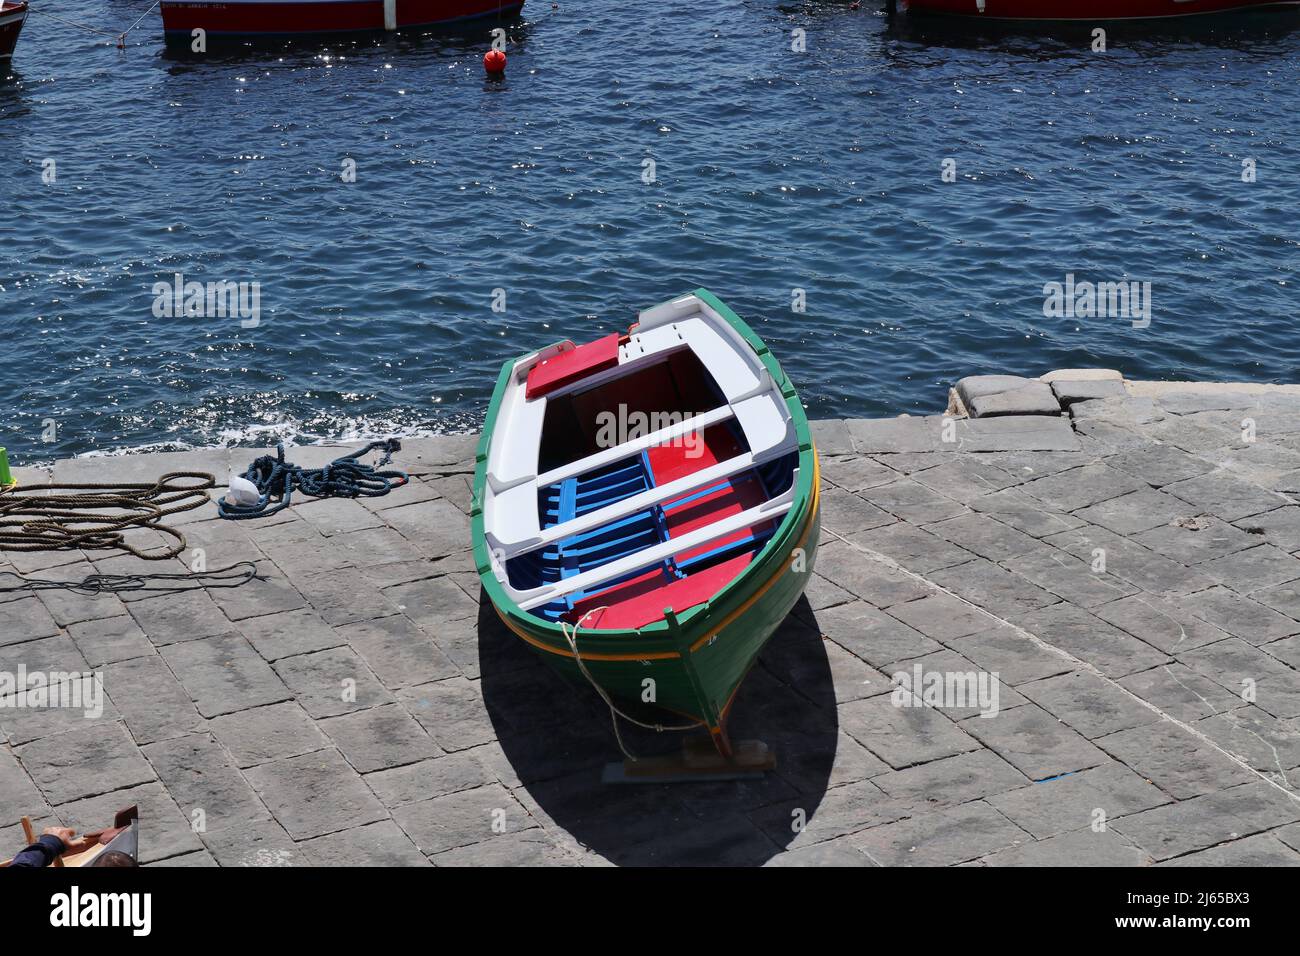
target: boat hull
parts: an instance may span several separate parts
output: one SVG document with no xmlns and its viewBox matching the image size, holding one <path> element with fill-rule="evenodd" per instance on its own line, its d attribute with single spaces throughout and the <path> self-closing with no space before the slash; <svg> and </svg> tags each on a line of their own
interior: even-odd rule
<svg viewBox="0 0 1300 956">
<path fill-rule="evenodd" d="M 1177 0 L 981 0 L 917 0 L 905 0 L 908 13 L 956 16 L 1000 20 L 1079 21 L 1157 19 L 1300 7 L 1300 0 Z"/>
<path fill-rule="evenodd" d="M 195 29 L 202 29 L 210 36 L 232 38 L 270 38 L 327 34 L 358 34 L 425 27 L 484 17 L 514 15 L 522 9 L 524 0 L 393 0 L 388 5 L 382 0 L 303 0 L 296 2 L 281 0 L 164 0 L 160 5 L 165 33 L 169 41 L 189 43 Z"/>
<path fill-rule="evenodd" d="M 26 3 L 7 7 L 0 11 L 0 61 L 11 59 L 28 12 Z"/>
<path fill-rule="evenodd" d="M 734 584 L 734 598 L 713 603 L 708 615 L 699 616 L 666 643 L 631 632 L 622 636 L 623 646 L 613 653 L 607 645 L 611 631 L 580 631 L 578 649 L 590 676 L 626 709 L 648 719 L 659 719 L 669 723 L 684 717 L 702 723 L 715 738 L 723 734 L 732 699 L 759 653 L 799 600 L 816 557 L 821 517 L 814 501 L 798 531 L 806 573 L 792 572 L 792 550 L 776 549 L 768 562 Z M 545 663 L 577 686 L 587 683 L 564 638 L 529 615 L 514 615 L 497 605 L 497 611 L 508 628 L 540 654 Z M 655 708 L 647 708 L 643 701 L 647 678 L 653 681 Z M 602 637 L 599 651 L 591 649 L 593 635 Z"/>
<path fill-rule="evenodd" d="M 813 570 L 820 533 L 819 480 L 816 452 L 803 408 L 792 386 L 782 388 L 800 441 L 794 504 L 749 567 L 709 600 L 635 630 L 582 629 L 576 643 L 587 673 L 625 710 L 668 723 L 681 723 L 683 717 L 706 726 L 723 754 L 729 751 L 724 728 L 736 691 L 766 643 L 798 601 Z M 505 625 L 565 678 L 583 685 L 587 681 L 560 626 L 522 610 L 511 601 L 493 572 L 484 529 L 483 500 L 491 433 L 515 360 L 504 365 L 489 412 L 478 454 L 472 516 L 475 559 L 484 591 Z M 734 313 L 704 289 L 694 293 L 725 318 L 747 339 L 779 382 L 787 383 L 783 371 L 762 342 Z M 653 687 L 653 707 L 647 707 L 647 687 Z"/>
</svg>

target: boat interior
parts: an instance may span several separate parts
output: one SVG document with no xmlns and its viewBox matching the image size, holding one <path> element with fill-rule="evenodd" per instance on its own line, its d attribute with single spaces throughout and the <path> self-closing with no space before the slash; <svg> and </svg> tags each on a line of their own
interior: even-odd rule
<svg viewBox="0 0 1300 956">
<path fill-rule="evenodd" d="M 517 364 L 490 445 L 485 520 L 497 578 L 521 607 L 546 621 L 581 622 L 584 629 L 636 629 L 663 619 L 665 607 L 680 613 L 709 599 L 745 570 L 779 525 L 792 500 L 799 459 L 795 431 L 781 391 L 746 340 L 692 295 L 643 314 L 629 333 L 531 356 Z M 512 469 L 526 471 L 511 483 Z"/>
</svg>

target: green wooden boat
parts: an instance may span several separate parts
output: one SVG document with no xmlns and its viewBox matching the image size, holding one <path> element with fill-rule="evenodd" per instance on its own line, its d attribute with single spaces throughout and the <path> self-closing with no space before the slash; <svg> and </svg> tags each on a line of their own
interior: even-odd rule
<svg viewBox="0 0 1300 956">
<path fill-rule="evenodd" d="M 475 560 L 485 592 L 507 627 L 564 675 L 593 683 L 610 704 L 628 717 L 694 722 L 706 728 L 724 759 L 733 756 L 725 725 L 737 690 L 765 644 L 798 600 L 812 571 L 819 536 L 818 463 L 807 419 L 794 388 L 761 339 L 715 295 L 702 289 L 642 312 L 630 330 L 578 346 L 566 341 L 506 363 L 495 387 L 477 457 L 472 523 Z"/>
</svg>

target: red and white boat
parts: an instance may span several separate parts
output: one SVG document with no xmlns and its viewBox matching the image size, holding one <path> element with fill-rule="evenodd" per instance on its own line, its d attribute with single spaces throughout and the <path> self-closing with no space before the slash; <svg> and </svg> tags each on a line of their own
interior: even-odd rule
<svg viewBox="0 0 1300 956">
<path fill-rule="evenodd" d="M 5 0 L 0 0 L 0 61 L 11 59 L 12 55 L 28 12 L 28 6 L 26 2 L 9 3 Z"/>
<path fill-rule="evenodd" d="M 1078 21 L 1156 19 L 1291 7 L 1300 7 L 1300 0 L 903 0 L 909 13 L 978 17 L 997 20 Z"/>
<path fill-rule="evenodd" d="M 276 38 L 305 35 L 380 32 L 423 27 L 482 17 L 517 14 L 525 0 L 162 0 L 160 5 L 165 34 L 169 42 L 190 44 L 195 30 L 202 29 L 208 37 L 245 39 Z"/>
</svg>

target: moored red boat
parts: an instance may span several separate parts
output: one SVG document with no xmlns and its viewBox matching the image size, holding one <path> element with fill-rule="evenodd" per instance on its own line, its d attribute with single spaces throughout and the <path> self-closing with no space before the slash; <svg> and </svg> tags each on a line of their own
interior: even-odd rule
<svg viewBox="0 0 1300 956">
<path fill-rule="evenodd" d="M 737 690 L 766 642 L 799 598 L 811 573 L 819 536 L 818 466 L 807 418 L 792 384 L 760 338 L 717 297 L 702 289 L 644 311 L 626 334 L 615 333 L 578 347 L 567 341 L 506 363 L 497 384 L 480 442 L 472 514 L 474 555 L 484 591 L 505 624 L 549 664 L 575 681 L 590 681 L 614 710 L 646 714 L 646 704 L 708 731 L 723 759 L 733 757 L 725 726 Z"/>
<path fill-rule="evenodd" d="M 0 0 L 0 60 L 7 60 L 12 56 L 28 12 L 27 2 L 10 3 L 5 0 Z"/>
<path fill-rule="evenodd" d="M 1068 20 L 1084 21 L 1170 18 L 1300 6 L 1300 0 L 903 0 L 908 13 L 977 17 L 998 20 Z"/>
<path fill-rule="evenodd" d="M 209 38 L 249 39 L 376 32 L 425 27 L 482 17 L 517 14 L 525 0 L 162 0 L 160 5 L 165 34 L 169 42 L 190 44 L 194 30 L 203 30 Z"/>
</svg>

